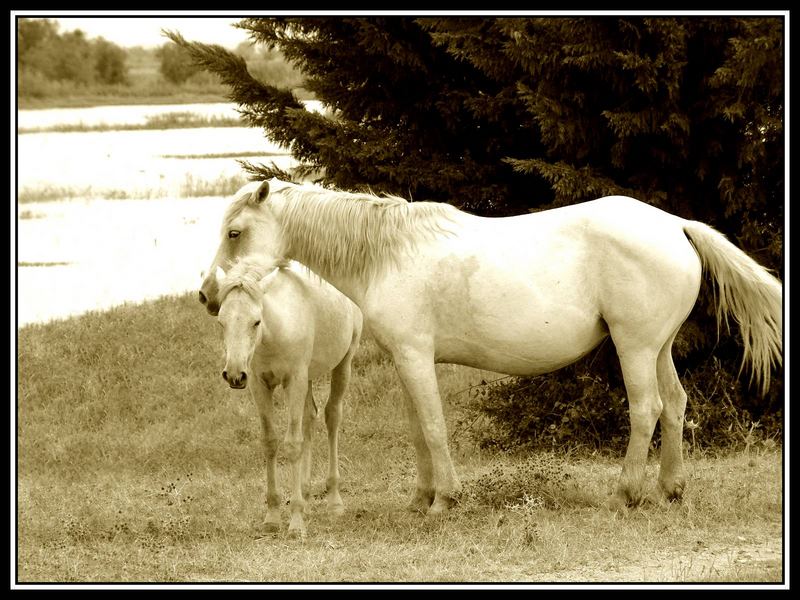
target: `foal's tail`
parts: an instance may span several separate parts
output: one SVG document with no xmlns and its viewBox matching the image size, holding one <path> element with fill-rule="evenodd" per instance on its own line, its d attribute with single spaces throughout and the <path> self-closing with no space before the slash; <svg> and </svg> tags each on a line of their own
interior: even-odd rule
<svg viewBox="0 0 800 600">
<path fill-rule="evenodd" d="M 771 368 L 782 363 L 782 285 L 780 281 L 729 241 L 724 235 L 705 224 L 695 221 L 686 221 L 683 226 L 684 231 L 699 255 L 704 267 L 716 285 L 717 293 L 717 316 L 718 328 L 724 322 L 729 328 L 728 315 L 732 315 L 739 326 L 744 345 L 743 367 L 749 360 L 752 369 L 751 382 L 755 379 L 761 385 L 763 394 L 769 389 Z"/>
</svg>

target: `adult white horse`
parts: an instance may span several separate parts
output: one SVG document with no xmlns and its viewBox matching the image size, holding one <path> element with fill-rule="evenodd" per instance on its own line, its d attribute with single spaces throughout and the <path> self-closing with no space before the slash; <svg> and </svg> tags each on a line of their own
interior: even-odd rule
<svg viewBox="0 0 800 600">
<path fill-rule="evenodd" d="M 221 302 L 217 319 L 222 327 L 227 360 L 221 376 L 235 389 L 249 388 L 260 414 L 263 444 L 267 461 L 267 512 L 261 527 L 265 532 L 280 528 L 280 500 L 276 478 L 276 467 L 279 438 L 273 424 L 273 389 L 282 384 L 286 393 L 288 416 L 284 447 L 291 466 L 290 534 L 304 536 L 306 529 L 303 517 L 310 486 L 312 421 L 318 412 L 312 394 L 311 381 L 329 372 L 331 376 L 330 396 L 324 410 L 329 446 L 329 470 L 326 483 L 328 510 L 337 516 L 344 511 L 339 489 L 338 432 L 342 414 L 342 401 L 350 378 L 352 358 L 358 346 L 362 329 L 362 316 L 358 307 L 329 284 L 296 263 L 270 261 L 260 257 L 247 256 L 236 261 L 227 275 L 221 267 L 214 268 Z"/>
<path fill-rule="evenodd" d="M 681 498 L 686 479 L 682 456 L 682 435 L 686 398 L 670 355 L 674 338 L 697 300 L 704 267 L 717 288 L 717 316 L 720 324 L 731 316 L 738 323 L 744 344 L 744 358 L 762 389 L 768 388 L 771 369 L 782 361 L 782 283 L 716 231 L 703 223 L 685 220 L 628 197 L 613 196 L 562 208 L 507 218 L 481 218 L 442 203 L 408 202 L 400 198 L 333 191 L 316 186 L 300 186 L 275 180 L 250 183 L 237 192 L 223 219 L 222 238 L 212 266 L 227 264 L 233 258 L 267 251 L 303 262 L 353 300 L 362 310 L 365 321 L 380 346 L 390 353 L 408 396 L 407 411 L 418 464 L 417 489 L 411 506 L 434 513 L 449 509 L 460 488 L 448 450 L 445 423 L 433 363 L 455 363 L 515 375 L 536 375 L 554 371 L 579 359 L 610 334 L 618 354 L 628 395 L 631 435 L 612 506 L 639 503 L 645 495 L 644 476 L 649 444 L 657 421 L 661 421 L 662 443 L 659 484 L 667 498 Z M 213 315 L 218 305 L 214 278 L 206 277 L 199 296 Z"/>
</svg>

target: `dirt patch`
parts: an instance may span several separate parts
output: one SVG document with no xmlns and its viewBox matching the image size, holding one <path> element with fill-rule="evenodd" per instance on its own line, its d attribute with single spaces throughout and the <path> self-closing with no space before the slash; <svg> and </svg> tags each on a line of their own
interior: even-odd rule
<svg viewBox="0 0 800 600">
<path fill-rule="evenodd" d="M 669 552 L 658 553 L 633 563 L 624 563 L 617 560 L 586 565 L 574 569 L 538 574 L 535 581 L 582 583 L 656 582 L 661 583 L 683 583 L 709 581 L 720 582 L 740 571 L 750 573 L 763 569 L 765 573 L 781 567 L 783 560 L 781 539 L 773 539 L 763 543 L 748 543 L 744 541 L 739 544 L 726 547 L 707 548 L 700 544 L 680 554 Z M 759 577 L 758 581 L 767 581 Z M 743 583 L 737 578 L 736 583 Z"/>
</svg>

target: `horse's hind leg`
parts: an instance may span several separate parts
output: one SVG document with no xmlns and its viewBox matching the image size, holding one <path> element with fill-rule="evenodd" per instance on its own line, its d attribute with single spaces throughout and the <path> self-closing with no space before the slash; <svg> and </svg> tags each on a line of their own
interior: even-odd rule
<svg viewBox="0 0 800 600">
<path fill-rule="evenodd" d="M 659 391 L 664 406 L 660 417 L 661 429 L 661 462 L 659 478 L 659 484 L 668 500 L 681 499 L 686 483 L 686 477 L 683 463 L 682 452 L 683 426 L 687 397 L 678 377 L 671 355 L 673 336 L 660 351 L 657 362 Z"/>
<path fill-rule="evenodd" d="M 612 504 L 615 508 L 627 505 L 638 505 L 645 499 L 645 471 L 650 443 L 656 423 L 662 413 L 662 403 L 659 392 L 657 378 L 656 353 L 649 348 L 634 350 L 626 348 L 621 349 L 617 347 L 628 397 L 631 432 L 622 472 Z"/>
</svg>

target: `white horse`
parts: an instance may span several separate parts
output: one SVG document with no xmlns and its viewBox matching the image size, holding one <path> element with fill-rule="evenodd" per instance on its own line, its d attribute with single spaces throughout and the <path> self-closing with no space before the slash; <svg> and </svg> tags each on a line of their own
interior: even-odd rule
<svg viewBox="0 0 800 600">
<path fill-rule="evenodd" d="M 303 536 L 306 530 L 303 516 L 310 487 L 312 421 L 317 412 L 312 393 L 311 381 L 331 371 L 331 389 L 325 412 L 329 449 L 329 471 L 327 479 L 327 504 L 332 514 L 338 515 L 343 512 L 343 503 L 339 493 L 338 432 L 342 414 L 342 400 L 350 378 L 352 358 L 358 346 L 362 329 L 362 316 L 359 308 L 329 284 L 296 263 L 267 261 L 256 257 L 244 257 L 235 263 L 227 275 L 221 267 L 215 269 L 220 301 L 218 320 L 222 327 L 226 356 L 223 378 L 236 390 L 248 387 L 260 413 L 263 444 L 267 461 L 267 513 L 261 527 L 264 532 L 280 528 L 280 501 L 275 474 L 279 439 L 273 424 L 273 390 L 281 384 L 286 392 L 288 417 L 284 447 L 292 468 L 289 534 Z"/>
<path fill-rule="evenodd" d="M 659 484 L 668 499 L 681 498 L 686 479 L 681 450 L 686 397 L 670 355 L 674 338 L 697 300 L 704 268 L 716 285 L 718 323 L 727 323 L 729 314 L 738 323 L 744 344 L 743 363 L 750 363 L 754 379 L 766 390 L 772 368 L 782 362 L 782 283 L 716 231 L 703 223 L 686 220 L 628 197 L 613 196 L 562 208 L 507 218 L 483 218 L 462 212 L 451 205 L 328 190 L 318 186 L 299 186 L 274 180 L 249 183 L 237 193 L 224 218 L 221 241 L 212 266 L 227 264 L 232 258 L 266 251 L 298 260 L 338 288 L 361 308 L 366 322 L 380 346 L 391 354 L 408 397 L 407 411 L 418 464 L 417 489 L 411 507 L 436 513 L 449 509 L 460 488 L 448 450 L 445 423 L 433 363 L 454 363 L 515 375 L 531 376 L 554 371 L 579 359 L 610 334 L 617 351 L 628 395 L 631 433 L 622 471 L 611 505 L 616 508 L 640 502 L 645 496 L 644 477 L 648 448 L 657 421 L 661 421 L 662 439 Z M 205 278 L 199 297 L 213 315 L 219 304 L 213 278 Z"/>
</svg>

